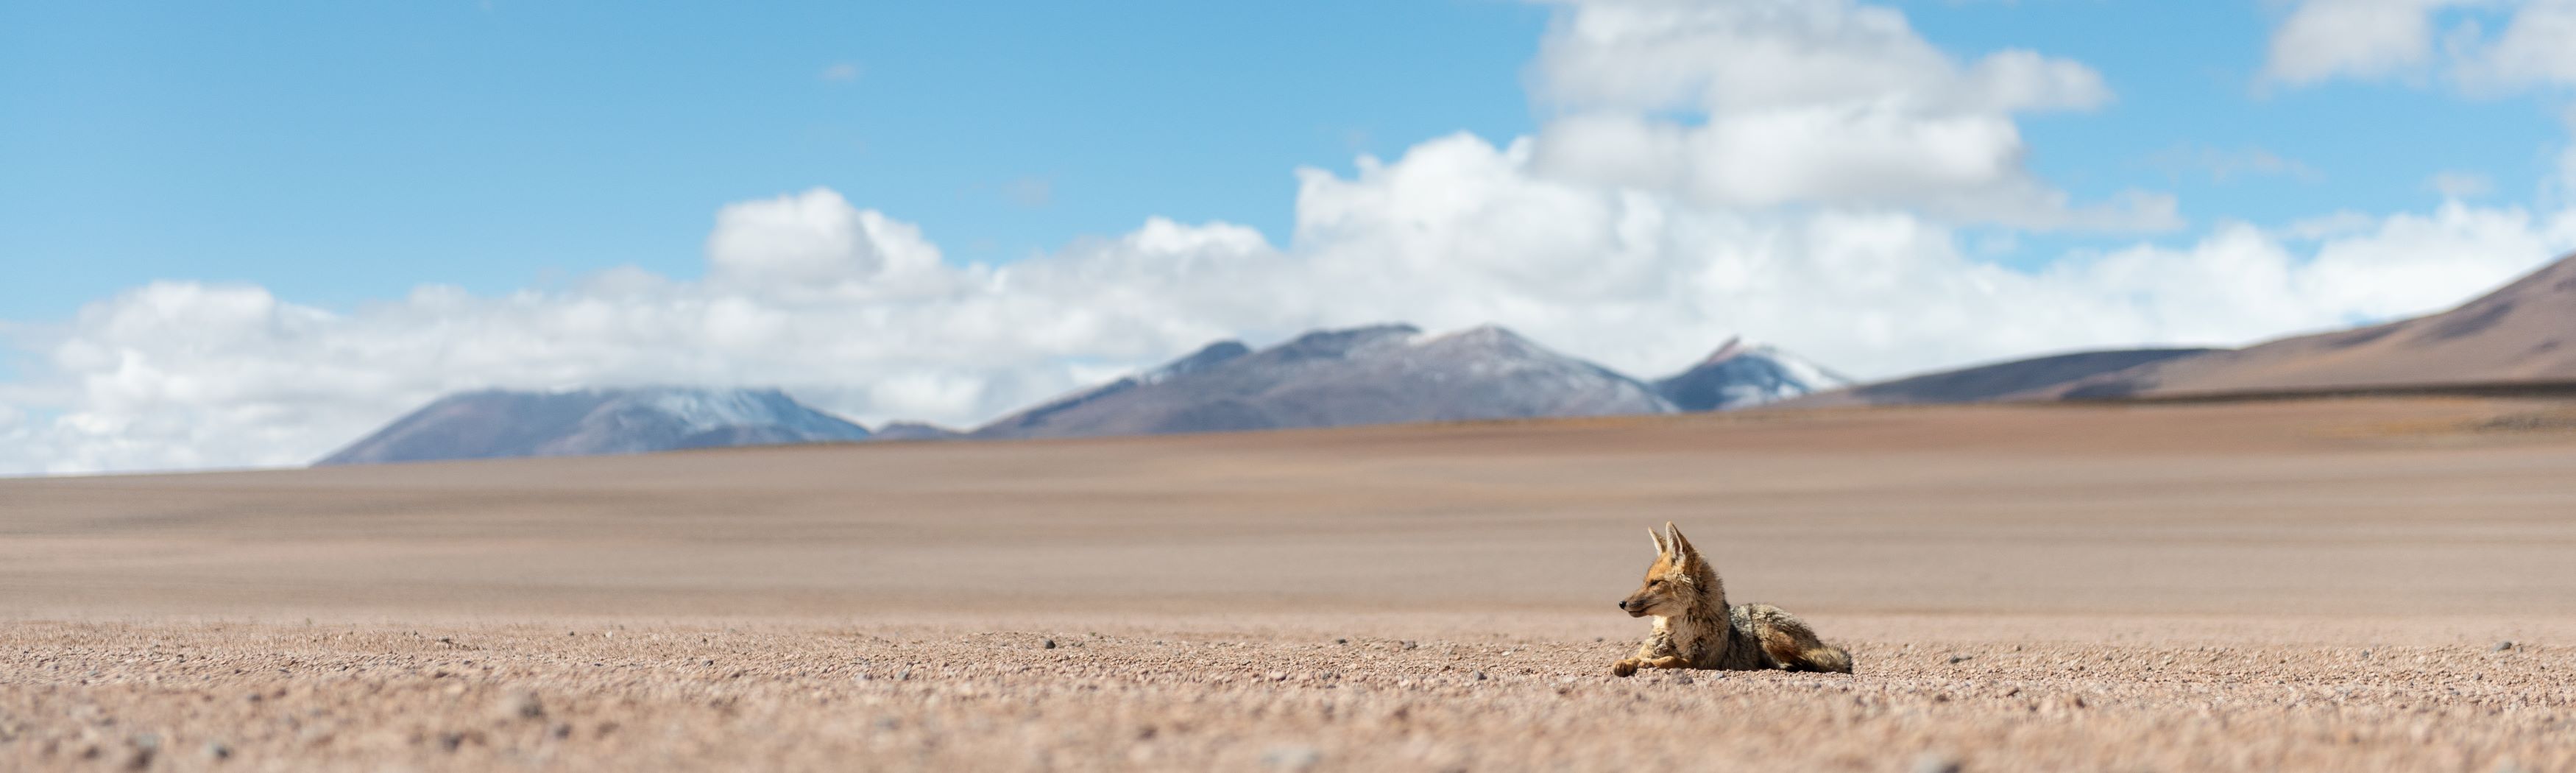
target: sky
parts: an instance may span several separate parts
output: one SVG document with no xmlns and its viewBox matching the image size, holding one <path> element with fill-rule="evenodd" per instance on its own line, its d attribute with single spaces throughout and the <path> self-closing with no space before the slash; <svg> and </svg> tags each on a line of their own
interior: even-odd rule
<svg viewBox="0 0 2576 773">
<path fill-rule="evenodd" d="M 1261 345 L 1315 328 L 1407 320 L 1437 332 L 1491 323 L 1644 378 L 1676 371 L 1733 335 L 1773 343 L 1852 376 L 1876 377 L 2088 347 L 2240 344 L 2445 308 L 2576 247 L 2568 87 L 2576 84 L 2576 1 L 2325 0 L 2183 3 L 2106 0 L 1404 0 L 1260 2 L 626 4 L 489 2 L 152 4 L 0 2 L 0 474 L 286 466 L 308 462 L 446 391 L 667 384 L 772 386 L 866 423 L 919 418 L 960 427 L 1232 337 Z"/>
</svg>

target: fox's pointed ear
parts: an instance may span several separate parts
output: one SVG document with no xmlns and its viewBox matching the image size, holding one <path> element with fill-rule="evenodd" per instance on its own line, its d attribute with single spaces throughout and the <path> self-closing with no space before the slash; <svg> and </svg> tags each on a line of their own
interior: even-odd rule
<svg viewBox="0 0 2576 773">
<path fill-rule="evenodd" d="M 1667 527 L 1671 549 L 1678 555 L 1686 557 L 1696 556 L 1697 552 L 1682 533 L 1672 523 L 1668 522 Z"/>
<path fill-rule="evenodd" d="M 1664 537 L 1653 529 L 1649 527 L 1649 533 L 1650 537 L 1653 541 L 1656 555 L 1660 557 L 1669 552 Z"/>
</svg>

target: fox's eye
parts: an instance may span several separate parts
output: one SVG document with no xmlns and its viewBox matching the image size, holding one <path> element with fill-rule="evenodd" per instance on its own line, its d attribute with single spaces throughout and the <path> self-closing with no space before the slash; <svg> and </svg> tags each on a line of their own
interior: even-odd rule
<svg viewBox="0 0 2576 773">
<path fill-rule="evenodd" d="M 1657 580 L 1650 582 L 1650 587 L 1654 587 L 1659 588 L 1665 585 L 1665 582 L 1661 580 Z"/>
</svg>

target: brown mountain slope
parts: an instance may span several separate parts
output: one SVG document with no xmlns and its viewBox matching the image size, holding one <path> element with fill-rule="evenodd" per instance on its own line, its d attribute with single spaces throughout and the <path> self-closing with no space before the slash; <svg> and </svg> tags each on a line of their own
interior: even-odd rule
<svg viewBox="0 0 2576 773">
<path fill-rule="evenodd" d="M 1948 404 L 1985 402 L 2043 390 L 2107 373 L 2127 370 L 2144 364 L 2200 355 L 2219 350 L 2188 348 L 2157 348 L 2093 351 L 2044 356 L 1950 370 L 1817 393 L 1769 404 L 1767 408 L 1819 408 L 1876 405 Z"/>
<path fill-rule="evenodd" d="M 2157 362 L 2072 382 L 2014 397 L 2087 399 L 2139 396 L 2162 397 L 2256 391 L 2461 385 L 2576 380 L 2576 255 L 2570 255 L 2496 291 L 2446 312 L 2357 329 L 2285 339 L 2242 349 Z"/>
</svg>

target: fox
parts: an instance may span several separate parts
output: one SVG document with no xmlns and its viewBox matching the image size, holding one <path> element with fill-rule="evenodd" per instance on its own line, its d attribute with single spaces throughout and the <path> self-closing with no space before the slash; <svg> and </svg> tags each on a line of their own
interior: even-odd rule
<svg viewBox="0 0 2576 773">
<path fill-rule="evenodd" d="M 1633 656 L 1615 662 L 1612 675 L 1626 678 L 1640 669 L 1769 670 L 1853 673 L 1853 662 L 1847 650 L 1823 643 L 1807 624 L 1774 605 L 1751 603 L 1730 606 L 1718 573 L 1673 524 L 1667 521 L 1663 534 L 1648 528 L 1657 554 L 1640 588 L 1617 605 L 1632 617 L 1655 616 L 1654 627 Z"/>
</svg>

